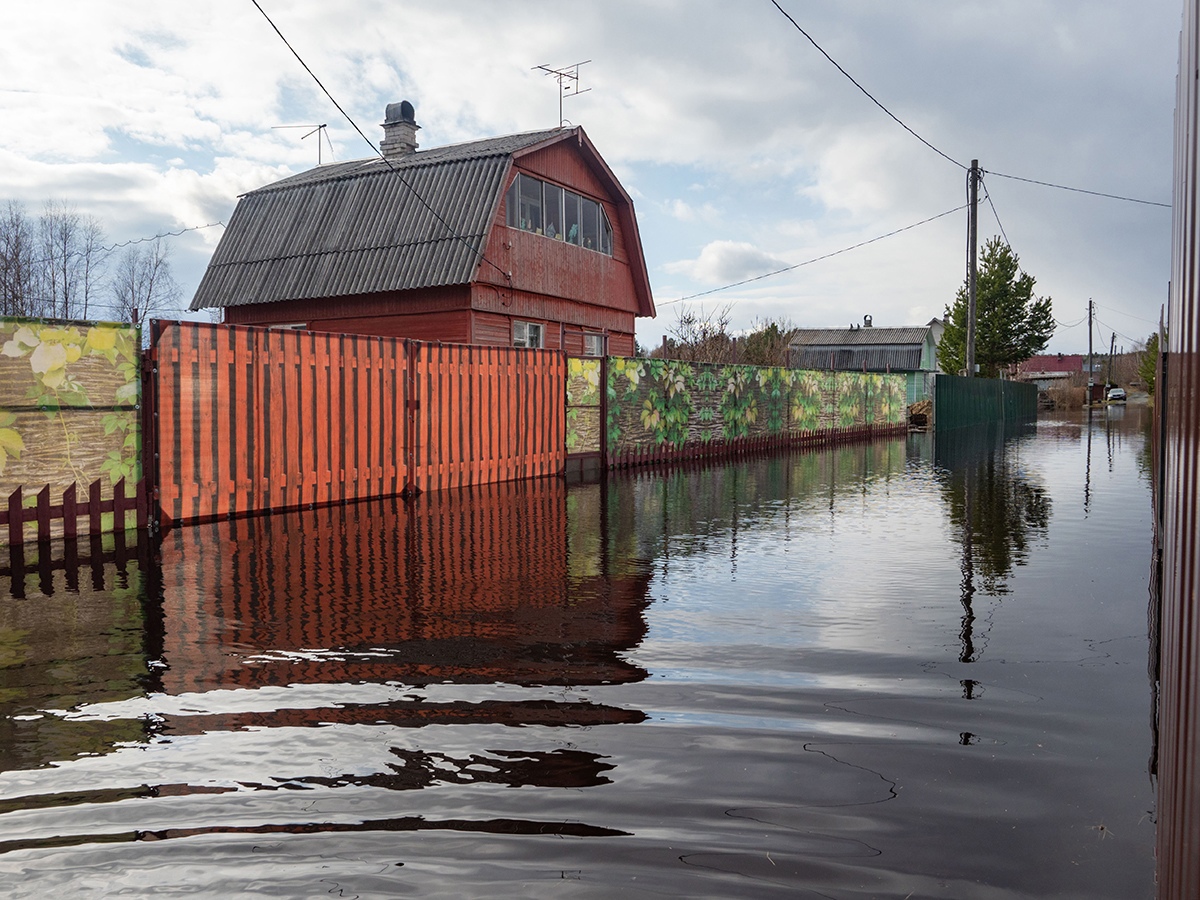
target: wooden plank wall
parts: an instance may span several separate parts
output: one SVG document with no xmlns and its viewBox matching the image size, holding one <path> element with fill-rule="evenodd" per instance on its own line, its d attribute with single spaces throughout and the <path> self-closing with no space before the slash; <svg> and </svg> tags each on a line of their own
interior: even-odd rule
<svg viewBox="0 0 1200 900">
<path fill-rule="evenodd" d="M 565 460 L 565 358 L 557 352 L 435 344 L 368 336 L 182 322 L 155 324 L 151 350 L 156 377 L 154 442 L 160 522 L 165 525 L 267 511 L 306 508 L 348 501 L 552 474 L 561 471 Z"/>
<path fill-rule="evenodd" d="M 513 480 L 561 473 L 565 464 L 566 360 L 560 352 L 553 351 L 408 342 L 415 409 L 411 449 L 411 482 L 418 491 Z"/>
</svg>

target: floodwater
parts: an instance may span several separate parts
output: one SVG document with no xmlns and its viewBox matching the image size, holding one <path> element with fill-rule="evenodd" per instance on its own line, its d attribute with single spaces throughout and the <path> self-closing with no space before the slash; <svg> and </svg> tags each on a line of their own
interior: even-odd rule
<svg viewBox="0 0 1200 900">
<path fill-rule="evenodd" d="M 605 485 L 547 480 L 174 530 L 155 548 L 83 543 L 21 561 L 0 580 L 0 880 L 7 896 L 448 897 L 1136 898 L 1153 896 L 1152 692 L 1147 672 L 1147 581 L 1151 528 L 1146 409 L 1132 408 L 1047 419 L 1007 434 L 956 431 L 695 468 L 618 474 Z"/>
</svg>

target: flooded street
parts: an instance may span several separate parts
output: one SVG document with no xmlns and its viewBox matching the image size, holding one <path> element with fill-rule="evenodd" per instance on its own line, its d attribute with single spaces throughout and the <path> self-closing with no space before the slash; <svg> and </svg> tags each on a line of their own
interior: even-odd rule
<svg viewBox="0 0 1200 900">
<path fill-rule="evenodd" d="M 617 473 L 604 485 L 542 480 L 172 530 L 154 550 L 93 550 L 86 565 L 36 566 L 0 581 L 0 873 L 8 896 L 475 897 L 1152 898 L 1153 890 L 1152 692 L 1147 672 L 1147 591 L 1151 528 L 1147 408 L 1054 415 L 1008 433 L 947 432 L 699 467 Z"/>
</svg>

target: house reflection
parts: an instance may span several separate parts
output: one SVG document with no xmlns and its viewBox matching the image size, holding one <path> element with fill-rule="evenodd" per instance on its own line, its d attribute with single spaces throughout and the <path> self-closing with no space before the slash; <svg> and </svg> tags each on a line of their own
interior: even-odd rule
<svg viewBox="0 0 1200 900">
<path fill-rule="evenodd" d="M 107 561 L 101 577 L 35 576 L 47 593 L 38 597 L 33 575 L 22 570 L 0 600 L 0 672 L 4 677 L 0 703 L 0 768 L 25 768 L 146 739 L 151 732 L 173 734 L 354 723 L 417 727 L 431 724 L 592 725 L 643 721 L 644 712 L 567 698 L 463 691 L 440 701 L 416 695 L 432 685 L 442 697 L 456 685 L 575 686 L 634 682 L 647 672 L 623 656 L 644 638 L 650 562 L 617 556 L 618 543 L 599 533 L 600 505 L 594 487 L 573 490 L 556 478 L 420 496 L 414 501 L 381 501 L 175 529 L 162 538 L 155 564 Z M 63 711 L 147 696 L 192 694 L 203 714 L 164 713 L 140 719 L 62 715 Z M 314 685 L 297 708 L 241 710 L 213 691 Z M 517 777 L 530 765 L 545 769 L 545 779 L 595 780 L 606 766 L 598 760 L 530 759 L 489 766 Z M 391 700 L 347 703 L 338 685 L 382 684 Z M 13 599 L 16 587 L 30 595 L 30 603 Z"/>
<path fill-rule="evenodd" d="M 177 529 L 162 542 L 162 599 L 165 627 L 162 689 L 170 694 L 269 685 L 387 682 L 414 685 L 468 683 L 583 685 L 628 682 L 645 678 L 645 671 L 621 658 L 644 637 L 649 568 L 569 551 L 572 534 L 587 534 L 597 527 L 576 504 L 574 522 L 568 516 L 568 489 L 560 479 L 545 479 L 422 495 L 411 503 L 389 500 Z"/>
</svg>

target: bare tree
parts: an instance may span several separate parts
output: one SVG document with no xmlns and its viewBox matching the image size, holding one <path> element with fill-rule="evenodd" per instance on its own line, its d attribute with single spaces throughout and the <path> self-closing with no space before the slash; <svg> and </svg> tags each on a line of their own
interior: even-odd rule
<svg viewBox="0 0 1200 900">
<path fill-rule="evenodd" d="M 40 259 L 37 269 L 41 283 L 41 294 L 47 315 L 64 318 L 88 318 L 90 300 L 97 291 L 109 250 L 104 247 L 103 229 L 96 217 L 80 214 L 75 207 L 60 200 L 51 200 L 45 204 L 38 226 Z"/>
<path fill-rule="evenodd" d="M 8 316 L 36 316 L 41 312 L 35 300 L 36 285 L 35 268 L 36 259 L 34 234 L 23 205 L 10 199 L 0 213 L 0 314 Z"/>
<path fill-rule="evenodd" d="M 113 318 L 122 321 L 139 321 L 172 308 L 179 300 L 182 292 L 172 273 L 169 247 L 160 237 L 143 243 L 131 245 L 118 257 L 110 283 Z"/>
</svg>

